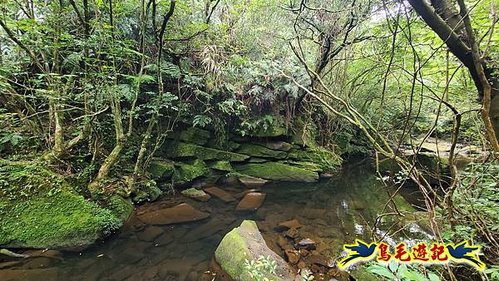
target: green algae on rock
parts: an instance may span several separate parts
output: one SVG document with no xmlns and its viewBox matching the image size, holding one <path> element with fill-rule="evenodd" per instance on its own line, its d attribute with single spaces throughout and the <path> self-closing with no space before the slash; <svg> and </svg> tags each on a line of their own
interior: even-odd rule
<svg viewBox="0 0 499 281">
<path fill-rule="evenodd" d="M 205 147 L 190 143 L 180 142 L 169 142 L 164 151 L 165 156 L 173 158 L 187 158 L 187 157 L 200 159 L 203 160 L 224 160 L 234 162 L 240 162 L 245 160 L 249 158 L 249 156 L 237 153 L 220 150 L 212 148 Z"/>
<path fill-rule="evenodd" d="M 204 161 L 199 159 L 197 159 L 189 163 L 179 163 L 173 175 L 173 179 L 175 183 L 184 184 L 209 173 L 209 169 Z"/>
<path fill-rule="evenodd" d="M 173 174 L 175 170 L 174 164 L 170 162 L 158 159 L 154 159 L 150 164 L 148 170 L 148 171 L 151 175 L 151 176 L 154 180 L 158 180 L 170 178 Z"/>
<path fill-rule="evenodd" d="M 249 164 L 241 165 L 235 169 L 239 172 L 251 176 L 271 180 L 282 181 L 305 182 L 314 182 L 318 181 L 319 177 L 317 172 L 301 168 L 278 162 L 265 162 L 267 163 L 255 164 L 251 163 Z"/>
<path fill-rule="evenodd" d="M 269 249 L 258 228 L 254 221 L 244 220 L 239 227 L 235 228 L 227 234 L 224 237 L 215 251 L 215 259 L 221 267 L 229 276 L 235 280 L 248 281 L 253 280 L 245 268 L 245 260 L 249 261 L 256 260 L 260 257 L 269 257 L 276 262 L 277 267 L 275 274 L 266 273 L 268 280 L 294 280 L 295 274 L 292 268 L 278 255 L 270 249 Z"/>
<path fill-rule="evenodd" d="M 1 160 L 0 165 L 0 216 L 0 245 L 7 248 L 18 247 L 23 248 L 27 247 L 34 248 L 74 248 L 85 247 L 110 234 L 121 227 L 125 215 L 119 216 L 118 212 L 127 212 L 126 208 L 116 208 L 115 212 L 102 207 L 78 194 L 61 176 L 45 168 L 40 163 L 32 162 L 12 162 Z"/>
</svg>

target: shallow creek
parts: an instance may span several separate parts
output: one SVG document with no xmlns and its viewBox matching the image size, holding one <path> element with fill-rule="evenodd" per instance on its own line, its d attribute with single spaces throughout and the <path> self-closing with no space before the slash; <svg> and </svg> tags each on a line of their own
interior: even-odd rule
<svg viewBox="0 0 499 281">
<path fill-rule="evenodd" d="M 227 232 L 236 227 L 245 219 L 251 219 L 256 221 L 269 247 L 281 255 L 283 254 L 277 243 L 284 236 L 274 228 L 282 221 L 297 219 L 303 226 L 299 231 L 300 237 L 309 238 L 316 242 L 317 249 L 313 252 L 331 264 L 341 253 L 343 244 L 352 242 L 356 236 L 370 241 L 371 234 L 367 222 L 371 224 L 387 201 L 388 196 L 386 191 L 369 170 L 361 166 L 347 166 L 338 175 L 331 179 L 312 184 L 294 183 L 274 183 L 263 186 L 260 191 L 266 193 L 266 200 L 257 212 L 242 214 L 234 211 L 237 202 L 226 203 L 214 197 L 207 202 L 198 202 L 184 197 L 180 194 L 138 207 L 121 232 L 80 253 L 63 253 L 59 256 L 31 258 L 21 262 L 8 264 L 0 262 L 0 280 L 50 281 L 55 280 L 69 281 L 74 280 L 96 281 L 113 280 L 212 280 L 210 266 L 216 247 Z M 201 211 L 210 213 L 210 217 L 202 221 L 172 225 L 152 226 L 146 225 L 138 220 L 136 215 L 156 209 L 173 206 L 184 201 Z M 236 196 L 247 189 L 239 186 L 218 186 Z M 417 226 L 407 228 L 414 232 L 421 231 Z M 396 239 L 387 236 L 385 240 Z"/>
</svg>

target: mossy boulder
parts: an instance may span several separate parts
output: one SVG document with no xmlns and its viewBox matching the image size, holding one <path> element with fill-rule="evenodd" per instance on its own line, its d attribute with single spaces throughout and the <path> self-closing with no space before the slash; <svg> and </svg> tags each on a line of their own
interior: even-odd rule
<svg viewBox="0 0 499 281">
<path fill-rule="evenodd" d="M 121 218 L 118 214 L 125 210 L 114 212 L 86 199 L 69 186 L 63 177 L 45 168 L 43 164 L 32 162 L 18 162 L 0 161 L 0 247 L 59 248 L 74 248 L 85 247 L 93 243 L 98 239 L 110 234 L 121 226 L 125 215 Z"/>
<path fill-rule="evenodd" d="M 295 274 L 292 268 L 279 256 L 276 253 L 269 249 L 258 228 L 254 221 L 244 220 L 240 226 L 227 233 L 220 243 L 215 252 L 215 259 L 224 271 L 234 280 L 249 281 L 255 280 L 249 274 L 245 266 L 245 261 L 255 261 L 262 257 L 269 258 L 276 262 L 277 267 L 274 275 L 269 272 L 260 272 L 269 280 L 294 280 Z"/>
<path fill-rule="evenodd" d="M 175 170 L 174 163 L 169 162 L 164 160 L 156 159 L 154 159 L 150 164 L 148 170 L 148 171 L 151 175 L 151 177 L 155 180 L 164 180 L 170 178 L 173 174 Z"/>
<path fill-rule="evenodd" d="M 319 166 L 322 171 L 327 172 L 332 172 L 339 168 L 342 162 L 342 158 L 337 154 L 333 151 L 320 147 L 309 147 L 305 149 L 292 149 L 288 156 L 289 159 L 293 159 L 303 163 L 312 163 Z"/>
<path fill-rule="evenodd" d="M 248 155 L 254 157 L 267 158 L 282 159 L 286 158 L 287 153 L 283 151 L 279 150 L 273 150 L 263 146 L 251 144 L 242 144 L 240 148 L 237 151 L 238 153 Z"/>
<path fill-rule="evenodd" d="M 224 171 L 229 172 L 233 170 L 233 169 L 229 161 L 228 161 L 220 160 L 222 161 L 217 161 L 210 165 L 210 168 L 215 169 L 213 170 Z"/>
<path fill-rule="evenodd" d="M 267 162 L 265 163 L 258 163 L 260 164 L 253 163 L 242 165 L 235 169 L 239 172 L 251 176 L 270 180 L 281 181 L 304 182 L 315 182 L 320 178 L 317 172 L 279 162 Z"/>
<path fill-rule="evenodd" d="M 163 152 L 167 157 L 172 158 L 195 158 L 203 160 L 224 160 L 232 162 L 240 162 L 245 160 L 249 158 L 249 156 L 237 153 L 220 150 L 201 146 L 189 143 L 179 142 L 169 142 Z"/>
<path fill-rule="evenodd" d="M 159 188 L 154 180 L 146 180 L 137 183 L 135 189 L 134 193 L 133 191 L 132 201 L 137 204 L 141 204 L 141 203 L 154 201 L 158 199 L 162 194 L 162 192 L 160 188 Z"/>
<path fill-rule="evenodd" d="M 173 180 L 175 183 L 182 184 L 190 182 L 199 177 L 209 174 L 209 169 L 204 161 L 199 159 L 197 159 L 189 163 L 177 163 L 177 167 L 173 176 Z"/>
<path fill-rule="evenodd" d="M 258 137 L 275 137 L 286 136 L 287 134 L 287 129 L 282 125 L 275 124 L 275 125 L 267 127 L 265 127 L 261 126 L 256 132 L 250 133 L 251 136 Z"/>
<path fill-rule="evenodd" d="M 127 199 L 124 198 L 118 195 L 110 195 L 106 201 L 105 207 L 110 210 L 113 214 L 123 222 L 127 220 L 133 211 L 134 210 L 134 206 L 132 202 L 129 198 Z"/>
<path fill-rule="evenodd" d="M 195 127 L 191 127 L 185 130 L 179 131 L 178 132 L 178 133 L 173 134 L 173 138 L 189 143 L 194 143 L 200 145 L 206 145 L 209 141 L 211 137 L 209 131 L 199 128 Z"/>
</svg>

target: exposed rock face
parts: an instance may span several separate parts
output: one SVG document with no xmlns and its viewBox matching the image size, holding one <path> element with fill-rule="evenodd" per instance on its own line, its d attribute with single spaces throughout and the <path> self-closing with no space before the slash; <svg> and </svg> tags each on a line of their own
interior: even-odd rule
<svg viewBox="0 0 499 281">
<path fill-rule="evenodd" d="M 292 268 L 277 254 L 268 248 L 255 222 L 254 221 L 244 220 L 241 225 L 230 232 L 223 238 L 215 253 L 215 258 L 222 268 L 229 276 L 235 280 L 248 281 L 253 280 L 247 272 L 244 266 L 246 260 L 257 260 L 260 256 L 269 257 L 276 262 L 277 268 L 275 275 L 269 274 L 265 276 L 271 280 L 294 280 L 295 274 Z"/>
<path fill-rule="evenodd" d="M 248 192 L 239 203 L 236 208 L 236 211 L 244 212 L 247 211 L 256 211 L 263 203 L 265 199 L 266 195 L 267 194 L 256 192 Z"/>
<path fill-rule="evenodd" d="M 232 202 L 236 200 L 232 195 L 225 191 L 217 187 L 211 187 L 203 189 L 206 191 L 206 192 L 218 198 L 227 203 L 230 202 Z"/>
<path fill-rule="evenodd" d="M 164 160 L 156 159 L 151 162 L 149 166 L 148 171 L 151 175 L 151 177 L 155 180 L 160 180 L 171 177 L 173 174 L 175 169 L 173 163 Z"/>
<path fill-rule="evenodd" d="M 238 153 L 249 155 L 254 157 L 267 158 L 276 158 L 278 159 L 283 158 L 286 156 L 286 152 L 283 151 L 270 149 L 266 147 L 258 145 L 250 144 L 244 144 L 238 149 Z"/>
<path fill-rule="evenodd" d="M 173 175 L 173 180 L 177 183 L 186 183 L 191 181 L 206 174 L 209 170 L 204 161 L 199 159 L 195 159 L 195 160 L 188 163 L 179 163 Z"/>
<path fill-rule="evenodd" d="M 180 193 L 183 195 L 190 198 L 194 199 L 198 201 L 204 202 L 208 201 L 211 197 L 210 195 L 206 193 L 202 190 L 199 190 L 195 188 L 190 188 L 185 190 L 184 190 Z"/>
<path fill-rule="evenodd" d="M 251 164 L 242 165 L 237 168 L 239 172 L 255 177 L 258 177 L 266 179 L 280 181 L 303 182 L 316 182 L 319 178 L 318 173 L 313 171 L 293 166 L 278 162 L 269 162 L 265 163 L 257 164 L 249 163 Z"/>
<path fill-rule="evenodd" d="M 225 151 L 207 147 L 205 147 L 190 143 L 178 142 L 172 142 L 168 144 L 165 153 L 169 156 L 175 158 L 192 157 L 203 160 L 224 160 L 234 162 L 245 161 L 250 156 L 237 153 Z"/>
<path fill-rule="evenodd" d="M 196 221 L 204 219 L 209 217 L 210 215 L 207 213 L 202 212 L 194 208 L 190 204 L 183 203 L 174 207 L 162 209 L 155 211 L 145 213 L 137 216 L 141 221 L 147 224 L 156 225 L 162 225 L 179 223 Z"/>
</svg>

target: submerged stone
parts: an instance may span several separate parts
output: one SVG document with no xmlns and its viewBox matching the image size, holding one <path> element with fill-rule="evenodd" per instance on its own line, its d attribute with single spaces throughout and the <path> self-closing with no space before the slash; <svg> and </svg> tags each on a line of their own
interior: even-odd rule
<svg viewBox="0 0 499 281">
<path fill-rule="evenodd" d="M 272 180 L 280 181 L 303 182 L 316 182 L 319 178 L 318 174 L 317 172 L 289 165 L 278 162 L 266 162 L 268 163 L 256 164 L 252 163 L 240 166 L 237 169 L 239 172 L 255 177 Z"/>
<path fill-rule="evenodd" d="M 266 180 L 261 178 L 248 176 L 240 176 L 238 179 L 245 187 L 250 188 L 256 188 L 260 187 L 264 185 L 269 181 Z"/>
<path fill-rule="evenodd" d="M 239 203 L 236 208 L 236 211 L 243 211 L 241 212 L 248 211 L 255 211 L 259 208 L 260 208 L 264 201 L 266 196 L 266 194 L 257 192 L 248 192 Z"/>
<path fill-rule="evenodd" d="M 288 230 L 292 228 L 296 228 L 297 229 L 302 227 L 302 224 L 296 219 L 292 219 L 294 220 L 290 220 L 279 223 L 277 227 L 276 228 L 277 231 L 284 231 Z"/>
<path fill-rule="evenodd" d="M 299 252 L 293 249 L 286 249 L 285 252 L 287 259 L 289 262 L 289 263 L 293 264 L 293 265 L 298 263 L 300 259 L 300 255 Z"/>
<path fill-rule="evenodd" d="M 204 219 L 210 216 L 208 213 L 202 212 L 196 209 L 190 205 L 185 203 L 183 203 L 174 207 L 162 209 L 155 211 L 151 211 L 137 216 L 142 221 L 147 224 L 156 225 L 163 225 L 180 223 L 196 221 Z"/>
<path fill-rule="evenodd" d="M 213 196 L 214 196 L 218 198 L 227 203 L 230 202 L 232 202 L 236 200 L 232 195 L 225 191 L 217 187 L 208 187 L 210 188 L 205 188 L 204 191 L 205 191 Z"/>
<path fill-rule="evenodd" d="M 245 267 L 245 260 L 251 261 L 255 261 L 262 257 L 267 257 L 276 262 L 276 274 L 265 273 L 267 279 L 276 281 L 285 280 L 294 280 L 295 276 L 294 270 L 278 255 L 270 249 L 267 245 L 254 221 L 244 220 L 240 226 L 227 233 L 220 243 L 215 252 L 215 258 L 222 268 L 229 276 L 235 280 L 248 281 L 253 280 Z"/>
<path fill-rule="evenodd" d="M 190 198 L 194 199 L 198 201 L 204 202 L 208 201 L 211 197 L 211 196 L 202 190 L 201 190 L 194 188 L 191 188 L 184 190 L 180 193 L 183 195 Z"/>
<path fill-rule="evenodd" d="M 159 236 L 164 233 L 163 229 L 159 227 L 155 226 L 149 226 L 143 231 L 137 234 L 138 239 L 144 241 L 148 242 L 152 241 Z"/>
<path fill-rule="evenodd" d="M 299 241 L 296 246 L 298 247 L 296 248 L 301 248 L 309 250 L 313 250 L 316 249 L 316 242 L 309 238 L 307 238 Z"/>
</svg>

